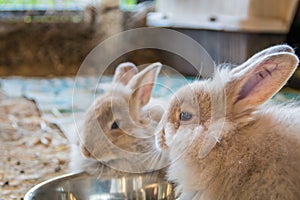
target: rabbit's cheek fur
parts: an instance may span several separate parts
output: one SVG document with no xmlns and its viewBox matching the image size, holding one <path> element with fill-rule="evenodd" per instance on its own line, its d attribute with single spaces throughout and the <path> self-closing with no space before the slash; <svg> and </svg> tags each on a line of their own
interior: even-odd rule
<svg viewBox="0 0 300 200">
<path fill-rule="evenodd" d="M 176 125 L 172 124 L 174 123 L 168 122 L 165 126 L 164 132 L 164 136 L 165 142 L 168 147 L 172 146 L 172 143 L 175 136 L 177 130 Z"/>
<path fill-rule="evenodd" d="M 125 133 L 120 130 L 113 130 L 111 131 L 107 134 L 106 134 L 109 140 L 110 141 L 114 144 L 116 144 L 124 134 Z"/>
<path fill-rule="evenodd" d="M 180 184 L 181 190 L 197 191 L 205 189 L 218 173 L 220 165 L 211 165 L 205 163 L 210 163 L 217 159 L 215 152 L 211 152 L 211 155 L 200 161 L 199 162 L 198 156 L 199 150 L 202 144 L 203 138 L 205 136 L 205 132 L 202 126 L 198 126 L 193 130 L 188 130 L 183 128 L 181 131 L 179 127 L 177 134 L 174 137 L 172 145 L 170 148 L 170 153 L 171 165 L 168 171 L 168 178 Z M 197 179 L 194 178 L 197 177 Z"/>
<path fill-rule="evenodd" d="M 181 132 L 177 132 L 177 134 L 173 135 L 172 138 L 166 138 L 167 143 L 168 147 L 169 145 L 170 151 L 171 160 L 175 160 L 179 158 L 177 157 L 184 155 L 191 144 L 193 140 L 193 131 L 191 130 L 181 130 Z"/>
</svg>

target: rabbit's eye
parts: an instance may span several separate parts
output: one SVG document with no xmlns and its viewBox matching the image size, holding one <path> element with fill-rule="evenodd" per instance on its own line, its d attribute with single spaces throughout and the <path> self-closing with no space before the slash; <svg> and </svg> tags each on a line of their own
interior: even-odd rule
<svg viewBox="0 0 300 200">
<path fill-rule="evenodd" d="M 111 129 L 118 129 L 119 127 L 117 121 L 114 121 L 112 125 L 111 124 Z"/>
<path fill-rule="evenodd" d="M 191 119 L 192 118 L 192 114 L 188 112 L 181 112 L 180 115 L 180 120 L 183 121 L 187 121 Z"/>
</svg>

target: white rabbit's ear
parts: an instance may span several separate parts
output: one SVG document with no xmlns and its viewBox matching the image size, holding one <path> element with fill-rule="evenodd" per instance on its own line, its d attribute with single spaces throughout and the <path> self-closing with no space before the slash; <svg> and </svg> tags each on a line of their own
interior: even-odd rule
<svg viewBox="0 0 300 200">
<path fill-rule="evenodd" d="M 293 73 L 297 66 L 299 61 L 297 57 L 293 53 L 285 52 L 280 52 L 264 56 L 257 59 L 251 59 L 251 62 L 247 64 L 244 68 L 234 72 L 234 80 L 235 96 L 234 105 L 236 109 L 253 108 L 263 103 L 270 98 L 282 88 Z"/>
<path fill-rule="evenodd" d="M 143 70 L 132 78 L 128 84 L 128 85 L 133 91 L 132 95 L 130 99 L 130 106 L 136 111 L 140 109 L 148 103 L 151 97 L 152 91 L 154 84 L 162 66 L 162 64 L 158 62 L 150 65 Z"/>
<path fill-rule="evenodd" d="M 127 85 L 129 81 L 130 81 L 132 77 L 138 73 L 138 69 L 137 68 L 134 64 L 129 62 L 125 62 L 118 65 L 115 71 L 114 77 L 113 78 L 113 82 L 116 83 L 121 83 L 125 85 Z"/>
<path fill-rule="evenodd" d="M 294 53 L 294 49 L 291 47 L 287 45 L 276 45 L 263 50 L 257 53 L 241 65 L 240 66 L 233 69 L 233 73 L 239 73 L 237 72 L 241 71 L 247 67 L 252 64 L 256 61 L 262 58 L 275 53 L 285 52 L 290 53 Z"/>
</svg>

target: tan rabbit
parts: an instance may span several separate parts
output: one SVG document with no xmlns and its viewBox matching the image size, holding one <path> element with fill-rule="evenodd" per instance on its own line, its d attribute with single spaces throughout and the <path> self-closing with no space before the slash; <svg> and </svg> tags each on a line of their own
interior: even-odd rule
<svg viewBox="0 0 300 200">
<path fill-rule="evenodd" d="M 286 45 L 278 45 L 267 49 L 255 55 L 243 64 L 234 68 L 225 66 L 216 71 L 212 79 L 196 81 L 178 90 L 172 98 L 170 104 L 159 125 L 156 132 L 156 143 L 158 148 L 169 153 L 170 165 L 168 169 L 168 179 L 175 182 L 177 186 L 176 191 L 179 199 L 232 200 L 237 199 L 242 200 L 253 199 L 286 199 L 293 200 L 300 199 L 300 107 L 293 102 L 281 104 L 268 101 L 286 82 L 296 69 L 298 63 L 298 59 L 292 48 Z"/>
<path fill-rule="evenodd" d="M 92 173 L 103 163 L 117 169 L 122 171 L 139 172 L 142 170 L 147 170 L 144 163 L 146 159 L 141 159 L 142 153 L 149 151 L 154 140 L 154 131 L 164 111 L 160 106 L 150 102 L 152 90 L 157 76 L 161 68 L 161 63 L 155 63 L 150 65 L 143 70 L 139 72 L 136 66 L 131 63 L 122 63 L 116 69 L 112 82 L 105 90 L 104 94 L 98 97 L 90 107 L 86 113 L 82 128 L 79 134 L 78 142 L 78 146 L 73 147 L 71 155 L 71 168 L 74 170 L 85 170 Z M 81 151 L 82 155 L 78 152 Z"/>
</svg>

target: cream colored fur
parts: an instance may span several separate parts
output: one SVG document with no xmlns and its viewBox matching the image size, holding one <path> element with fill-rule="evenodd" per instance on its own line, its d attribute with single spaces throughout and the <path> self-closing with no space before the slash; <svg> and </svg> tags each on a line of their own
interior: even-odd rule
<svg viewBox="0 0 300 200">
<path fill-rule="evenodd" d="M 176 183 L 176 190 L 179 199 L 231 200 L 238 199 L 244 200 L 251 199 L 286 199 L 293 200 L 300 199 L 300 107 L 293 103 L 287 105 L 266 101 L 270 98 L 283 86 L 294 71 L 298 63 L 298 59 L 291 48 L 286 45 L 279 45 L 267 49 L 259 53 L 240 66 L 233 69 L 227 68 L 218 69 L 212 79 L 195 82 L 178 90 L 174 96 L 156 131 L 156 143 L 158 148 L 169 153 L 170 165 L 168 171 L 168 179 Z M 189 112 L 193 117 L 189 120 L 180 121 L 180 112 Z"/>
<path fill-rule="evenodd" d="M 161 63 L 155 63 L 147 67 L 143 70 L 139 72 L 133 63 L 123 63 L 117 67 L 112 83 L 107 87 L 103 95 L 99 96 L 89 108 L 86 113 L 82 127 L 77 138 L 77 145 L 72 147 L 71 158 L 71 167 L 73 171 L 84 170 L 92 173 L 97 170 L 102 163 L 114 167 L 119 170 L 129 171 L 133 170 L 143 170 L 145 163 L 136 153 L 141 153 L 149 151 L 152 145 L 153 137 L 151 142 L 149 139 L 154 133 L 155 128 L 164 111 L 157 108 L 159 106 L 149 103 L 154 83 L 161 67 Z M 112 129 L 112 125 L 116 121 L 119 127 Z"/>
</svg>

